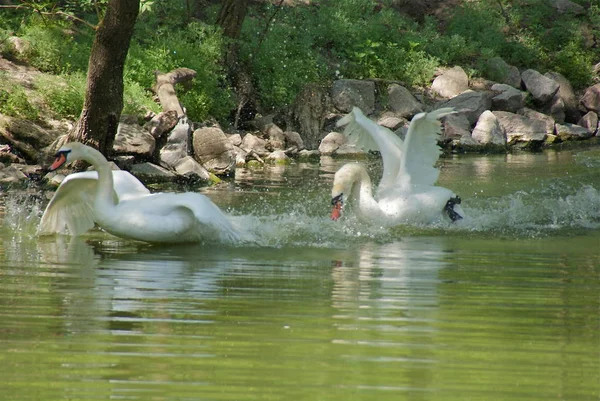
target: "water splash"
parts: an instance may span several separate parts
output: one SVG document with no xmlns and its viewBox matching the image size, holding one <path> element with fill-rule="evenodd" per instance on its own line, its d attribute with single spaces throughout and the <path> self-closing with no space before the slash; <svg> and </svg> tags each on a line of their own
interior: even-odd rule
<svg viewBox="0 0 600 401">
<path fill-rule="evenodd" d="M 373 226 L 359 222 L 348 213 L 341 221 L 334 222 L 329 219 L 329 210 L 326 194 L 300 200 L 295 197 L 284 196 L 278 201 L 257 199 L 257 207 L 231 213 L 233 224 L 242 234 L 242 246 L 269 247 L 305 246 L 331 248 L 346 248 L 368 241 L 385 243 L 409 236 L 467 235 L 511 237 L 539 237 L 576 234 L 582 230 L 600 230 L 600 191 L 591 185 L 586 185 L 575 188 L 560 182 L 545 185 L 539 190 L 520 191 L 502 197 L 465 199 L 463 204 L 467 217 L 457 224 L 442 222 L 432 226 L 408 225 L 391 228 Z M 29 194 L 13 194 L 4 197 L 4 214 L 2 226 L 12 234 L 33 239 L 43 210 L 41 197 Z"/>
</svg>

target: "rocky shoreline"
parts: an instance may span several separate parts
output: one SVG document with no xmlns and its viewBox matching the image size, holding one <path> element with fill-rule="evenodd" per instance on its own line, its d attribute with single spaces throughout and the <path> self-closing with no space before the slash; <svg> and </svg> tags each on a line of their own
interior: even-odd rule
<svg viewBox="0 0 600 401">
<path fill-rule="evenodd" d="M 577 95 L 568 81 L 558 73 L 542 74 L 534 70 L 521 71 L 498 58 L 490 60 L 490 70 L 498 72 L 494 81 L 480 79 L 470 80 L 464 70 L 458 66 L 441 71 L 429 88 L 418 93 L 413 92 L 396 82 L 342 79 L 335 81 L 331 88 L 306 88 L 287 114 L 258 117 L 252 123 L 253 130 L 226 132 L 216 124 L 195 124 L 170 111 L 144 116 L 122 116 L 114 144 L 112 159 L 119 168 L 127 170 L 144 182 L 192 181 L 210 183 L 218 180 L 218 176 L 231 174 L 236 168 L 250 164 L 286 164 L 296 159 L 329 156 L 348 156 L 362 153 L 345 143 L 344 137 L 335 127 L 336 121 L 356 106 L 380 124 L 404 136 L 411 117 L 420 112 L 445 107 L 454 107 L 458 113 L 443 119 L 444 132 L 439 143 L 444 152 L 509 152 L 517 150 L 533 151 L 577 142 L 597 144 L 600 137 L 598 116 L 600 112 L 600 84 L 595 84 Z M 44 182 L 57 186 L 63 175 L 45 174 L 44 167 L 69 129 L 69 123 L 46 128 L 31 122 L 0 115 L 0 185 L 19 184 L 41 177 Z"/>
</svg>

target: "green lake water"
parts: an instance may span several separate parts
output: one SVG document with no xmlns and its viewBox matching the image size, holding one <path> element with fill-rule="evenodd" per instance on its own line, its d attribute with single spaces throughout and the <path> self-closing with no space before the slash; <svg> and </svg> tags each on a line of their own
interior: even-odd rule
<svg viewBox="0 0 600 401">
<path fill-rule="evenodd" d="M 442 158 L 440 183 L 460 194 L 467 217 L 456 226 L 383 228 L 364 226 L 348 216 L 338 222 L 329 221 L 332 174 L 345 160 L 325 158 L 313 162 L 236 171 L 236 176 L 213 188 L 198 188 L 229 213 L 248 241 L 239 246 L 199 245 L 155 246 L 122 240 L 96 230 L 80 238 L 34 236 L 47 197 L 32 191 L 2 192 L 0 199 L 0 400 L 183 400 L 600 400 L 600 149 L 484 156 L 457 156 Z M 375 175 L 381 170 L 376 158 L 366 160 Z"/>
</svg>

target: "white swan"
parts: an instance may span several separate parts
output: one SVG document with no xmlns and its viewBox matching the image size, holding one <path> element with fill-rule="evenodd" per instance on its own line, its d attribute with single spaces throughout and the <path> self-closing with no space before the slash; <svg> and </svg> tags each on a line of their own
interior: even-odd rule
<svg viewBox="0 0 600 401">
<path fill-rule="evenodd" d="M 77 142 L 71 142 L 60 148 L 49 170 L 55 170 L 66 163 L 83 160 L 91 164 L 97 171 L 70 174 L 63 180 L 44 212 L 38 228 L 38 234 L 43 235 L 59 233 L 77 236 L 85 233 L 96 224 L 106 231 L 119 237 L 153 243 L 167 243 L 209 241 L 234 242 L 239 239 L 239 235 L 221 210 L 206 196 L 196 193 L 161 193 L 151 194 L 147 188 L 132 175 L 124 171 L 113 171 L 106 159 L 99 151 Z"/>
<path fill-rule="evenodd" d="M 451 190 L 434 185 L 438 178 L 439 170 L 434 166 L 439 157 L 440 151 L 437 140 L 441 132 L 441 125 L 438 119 L 455 112 L 450 108 L 442 108 L 429 113 L 418 113 L 412 120 L 404 141 L 388 129 L 373 122 L 355 107 L 352 112 L 342 118 L 336 125 L 346 127 L 344 131 L 349 143 L 366 150 L 379 150 L 383 160 L 383 174 L 374 198 L 371 180 L 364 166 L 357 162 L 345 164 L 335 173 L 332 191 L 332 219 L 337 220 L 341 215 L 343 206 L 349 201 L 353 203 L 357 217 L 362 221 L 385 226 L 391 226 L 408 223 L 421 223 L 428 224 L 448 217 L 452 222 L 460 219 L 465 215 L 459 204 L 461 200 Z"/>
</svg>

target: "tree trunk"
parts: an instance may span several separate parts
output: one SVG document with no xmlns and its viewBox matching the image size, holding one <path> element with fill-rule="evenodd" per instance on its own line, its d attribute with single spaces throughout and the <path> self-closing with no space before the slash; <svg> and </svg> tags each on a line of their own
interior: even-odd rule
<svg viewBox="0 0 600 401">
<path fill-rule="evenodd" d="M 106 155 L 110 154 L 123 106 L 123 74 L 124 66 L 139 9 L 139 0 L 109 0 L 105 15 L 99 26 L 92 46 L 88 69 L 86 93 L 82 113 L 74 129 L 69 133 L 69 139 L 85 143 L 96 148 Z"/>
<path fill-rule="evenodd" d="M 247 10 L 248 0 L 224 0 L 217 19 L 217 23 L 223 30 L 225 36 L 232 39 L 236 39 L 240 36 L 241 29 Z"/>
</svg>

